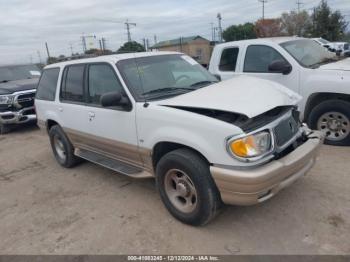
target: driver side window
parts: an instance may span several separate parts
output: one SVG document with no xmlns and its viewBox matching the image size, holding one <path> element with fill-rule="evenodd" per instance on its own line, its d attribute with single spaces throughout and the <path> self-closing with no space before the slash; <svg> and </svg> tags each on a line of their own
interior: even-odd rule
<svg viewBox="0 0 350 262">
<path fill-rule="evenodd" d="M 112 67 L 106 64 L 89 64 L 88 82 L 89 98 L 89 102 L 96 105 L 100 105 L 100 98 L 103 94 L 116 91 L 123 92 L 123 88 L 116 75 Z"/>
<path fill-rule="evenodd" d="M 286 61 L 282 55 L 273 48 L 268 46 L 260 45 L 252 45 L 247 48 L 244 65 L 244 72 L 251 73 L 270 73 L 269 69 L 268 69 L 270 64 L 275 61 L 278 60 Z"/>
</svg>

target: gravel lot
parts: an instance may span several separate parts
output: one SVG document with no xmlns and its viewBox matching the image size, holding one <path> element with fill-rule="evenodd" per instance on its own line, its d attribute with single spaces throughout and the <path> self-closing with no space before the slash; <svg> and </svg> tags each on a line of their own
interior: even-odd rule
<svg viewBox="0 0 350 262">
<path fill-rule="evenodd" d="M 0 137 L 0 254 L 192 254 L 350 254 L 350 148 L 323 146 L 318 163 L 309 174 L 264 204 L 251 207 L 228 207 L 211 223 L 205 227 L 197 228 L 184 225 L 172 218 L 163 206 L 156 191 L 153 180 L 133 180 L 91 163 L 84 163 L 73 169 L 64 169 L 57 164 L 53 157 L 47 135 L 33 126 Z"/>
</svg>

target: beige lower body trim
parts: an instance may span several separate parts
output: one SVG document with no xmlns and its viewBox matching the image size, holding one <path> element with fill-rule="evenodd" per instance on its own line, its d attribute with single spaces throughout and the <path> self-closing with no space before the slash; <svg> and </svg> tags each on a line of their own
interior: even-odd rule
<svg viewBox="0 0 350 262">
<path fill-rule="evenodd" d="M 220 192 L 223 202 L 227 204 L 238 205 L 253 205 L 264 201 L 272 197 L 279 191 L 289 185 L 308 172 L 314 164 L 324 137 L 320 132 L 315 132 L 309 140 L 288 155 L 278 160 L 275 160 L 263 166 L 250 170 L 235 170 L 213 166 L 209 169 Z"/>
<path fill-rule="evenodd" d="M 67 128 L 63 128 L 65 132 L 69 138 L 75 148 L 79 149 L 79 148 L 95 152 L 109 157 L 141 168 L 153 174 L 153 167 L 149 164 L 152 163 L 151 154 L 151 150 L 144 148 L 140 148 L 136 145 L 132 145 L 117 141 L 109 139 L 99 137 L 82 132 L 74 130 Z"/>
</svg>

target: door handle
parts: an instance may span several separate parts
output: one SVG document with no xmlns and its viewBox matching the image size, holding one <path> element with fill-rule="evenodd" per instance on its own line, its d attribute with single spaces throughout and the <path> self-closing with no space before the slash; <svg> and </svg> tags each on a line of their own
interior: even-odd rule
<svg viewBox="0 0 350 262">
<path fill-rule="evenodd" d="M 95 116 L 95 113 L 94 112 L 90 112 L 88 113 L 89 119 L 89 121 L 92 121 Z"/>
<path fill-rule="evenodd" d="M 58 108 L 59 112 L 63 112 L 63 109 L 64 108 L 60 107 Z"/>
</svg>

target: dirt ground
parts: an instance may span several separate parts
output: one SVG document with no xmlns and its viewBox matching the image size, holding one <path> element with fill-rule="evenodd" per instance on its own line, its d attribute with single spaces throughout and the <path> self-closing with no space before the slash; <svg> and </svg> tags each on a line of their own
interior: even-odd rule
<svg viewBox="0 0 350 262">
<path fill-rule="evenodd" d="M 134 180 L 91 163 L 84 163 L 73 169 L 64 169 L 57 164 L 53 157 L 47 136 L 36 128 L 31 127 L 0 137 L 0 254 L 7 254 L 248 254 L 350 254 L 350 148 L 323 146 L 319 160 L 309 175 L 301 179 L 264 204 L 250 207 L 228 207 L 211 223 L 204 227 L 196 228 L 182 224 L 174 219 L 163 206 L 152 179 L 148 180 Z"/>
</svg>

